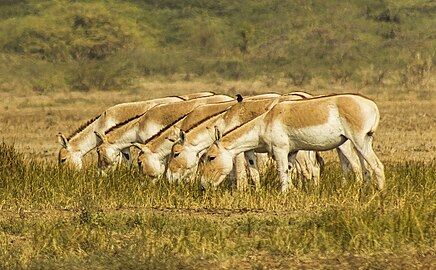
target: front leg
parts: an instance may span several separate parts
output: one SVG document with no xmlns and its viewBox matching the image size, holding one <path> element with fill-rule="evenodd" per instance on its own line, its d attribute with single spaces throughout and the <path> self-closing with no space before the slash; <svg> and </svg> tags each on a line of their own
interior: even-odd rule
<svg viewBox="0 0 436 270">
<path fill-rule="evenodd" d="M 123 159 L 123 161 L 125 161 L 130 168 L 131 164 L 131 157 L 130 148 L 126 148 L 122 150 L 121 151 Z"/>
<path fill-rule="evenodd" d="M 246 151 L 248 152 L 244 152 L 245 158 L 247 161 L 250 176 L 255 185 L 255 187 L 257 191 L 260 190 L 260 178 L 259 169 L 257 165 L 257 159 L 254 153 L 254 151 Z"/>
<path fill-rule="evenodd" d="M 277 166 L 278 174 L 282 185 L 281 190 L 283 192 L 287 192 L 289 188 L 288 169 L 288 151 L 286 150 L 274 148 L 273 151 L 274 158 L 276 162 Z"/>
<path fill-rule="evenodd" d="M 246 172 L 244 155 L 243 154 L 239 154 L 235 157 L 234 161 L 234 165 L 233 170 L 235 171 L 236 185 L 238 190 L 240 191 L 244 191 L 247 189 L 248 185 L 247 173 Z"/>
</svg>

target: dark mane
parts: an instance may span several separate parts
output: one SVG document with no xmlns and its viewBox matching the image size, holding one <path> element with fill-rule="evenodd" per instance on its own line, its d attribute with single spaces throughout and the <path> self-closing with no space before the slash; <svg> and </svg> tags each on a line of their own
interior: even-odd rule
<svg viewBox="0 0 436 270">
<path fill-rule="evenodd" d="M 197 127 L 201 124 L 214 117 L 224 113 L 228 111 L 229 108 L 226 109 L 222 111 L 209 116 L 205 118 L 200 121 L 199 121 L 193 125 L 188 129 L 183 132 L 187 133 Z"/>
<path fill-rule="evenodd" d="M 136 119 L 137 119 L 145 114 L 145 111 L 144 113 L 137 115 L 128 119 L 124 121 L 119 123 L 105 131 L 105 134 L 109 134 L 108 133 L 113 131 L 113 130 L 117 129 L 122 126 Z"/>
<path fill-rule="evenodd" d="M 187 116 L 190 113 L 187 113 L 177 119 L 165 127 L 163 128 L 155 134 L 150 137 L 151 138 L 146 139 L 143 143 L 144 145 L 148 143 L 159 136 L 164 132 L 170 128 L 175 124 Z"/>
<path fill-rule="evenodd" d="M 67 141 L 69 141 L 73 137 L 82 131 L 87 127 L 98 119 L 101 115 L 99 115 L 89 120 L 85 123 L 80 126 L 76 131 L 69 136 L 67 137 Z"/>
<path fill-rule="evenodd" d="M 228 131 L 223 134 L 222 133 L 222 137 L 223 137 L 232 132 L 253 121 L 254 121 L 260 117 L 266 114 L 267 113 L 269 112 L 267 111 L 257 116 L 250 120 L 239 125 Z"/>
<path fill-rule="evenodd" d="M 308 99 L 309 98 L 301 94 L 297 93 L 291 93 L 288 95 L 285 96 L 297 96 L 303 99 L 304 101 L 304 99 Z"/>
<path fill-rule="evenodd" d="M 229 130 L 223 134 L 222 135 L 223 138 L 225 136 L 232 132 L 248 123 L 253 120 L 257 118 L 255 118 L 247 122 L 245 122 L 237 126 L 230 130 Z"/>
<path fill-rule="evenodd" d="M 286 100 L 282 102 L 303 102 L 307 101 L 314 100 L 331 97 L 340 96 L 346 95 L 357 96 L 370 100 L 372 100 L 371 99 L 364 95 L 359 93 L 330 93 L 330 94 L 315 96 L 311 98 L 305 98 L 298 100 Z"/>
</svg>

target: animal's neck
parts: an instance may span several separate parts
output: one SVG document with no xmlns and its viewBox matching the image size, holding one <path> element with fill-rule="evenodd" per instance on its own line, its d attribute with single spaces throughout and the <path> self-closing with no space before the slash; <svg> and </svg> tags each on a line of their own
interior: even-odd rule
<svg viewBox="0 0 436 270">
<path fill-rule="evenodd" d="M 170 128 L 161 134 L 160 136 L 153 140 L 148 143 L 147 146 L 152 152 L 156 153 L 160 152 L 164 155 L 166 155 L 170 154 L 173 143 L 169 140 L 166 138 L 172 134 L 178 134 L 180 130 L 180 128 L 179 127 L 175 125 Z"/>
<path fill-rule="evenodd" d="M 207 148 L 214 143 L 214 130 L 206 129 L 206 128 L 200 133 L 188 133 L 185 139 L 185 144 L 188 145 L 198 153 L 203 150 Z"/>
<path fill-rule="evenodd" d="M 98 131 L 101 132 L 98 127 L 101 125 L 101 118 L 88 125 L 85 129 L 84 129 L 72 137 L 69 141 L 69 143 L 73 151 L 78 152 L 83 156 L 90 151 L 98 146 L 98 141 L 95 134 L 94 135 L 94 131 Z"/>
<path fill-rule="evenodd" d="M 260 128 L 259 123 L 261 119 L 256 119 L 249 122 L 231 132 L 222 138 L 222 145 L 234 156 L 240 153 L 258 148 L 260 144 Z"/>
<path fill-rule="evenodd" d="M 139 121 L 135 120 L 133 121 L 128 123 L 109 132 L 106 136 L 107 140 L 111 143 L 116 143 L 130 140 L 130 142 L 135 142 L 136 140 L 138 129 L 138 122 Z"/>
</svg>

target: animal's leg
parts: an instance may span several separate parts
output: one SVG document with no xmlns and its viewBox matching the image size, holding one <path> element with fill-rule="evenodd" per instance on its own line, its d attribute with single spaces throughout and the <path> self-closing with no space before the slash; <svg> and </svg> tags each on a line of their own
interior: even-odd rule
<svg viewBox="0 0 436 270">
<path fill-rule="evenodd" d="M 341 167 L 343 174 L 343 180 L 346 181 L 349 176 L 351 171 L 353 171 L 357 182 L 362 182 L 362 170 L 365 170 L 365 167 L 360 164 L 359 165 L 360 160 L 356 154 L 354 150 L 354 148 L 353 143 L 349 140 L 345 142 L 337 148 L 337 151 L 341 166 Z"/>
<path fill-rule="evenodd" d="M 251 178 L 255 185 L 256 190 L 259 190 L 260 188 L 260 178 L 259 169 L 257 165 L 257 159 L 254 153 L 254 151 L 248 151 L 244 153 L 246 161 L 249 169 L 249 173 Z"/>
<path fill-rule="evenodd" d="M 281 190 L 283 191 L 281 192 L 287 192 L 289 188 L 288 169 L 289 164 L 288 159 L 288 153 L 286 150 L 278 149 L 273 149 L 274 157 L 275 161 L 276 161 L 278 173 L 282 186 Z"/>
<path fill-rule="evenodd" d="M 234 166 L 236 174 L 236 181 L 237 189 L 241 191 L 243 191 L 247 189 L 248 183 L 247 175 L 245 167 L 245 159 L 243 154 L 240 154 L 235 157 L 235 166 Z"/>
<path fill-rule="evenodd" d="M 310 151 L 311 161 L 312 175 L 312 179 L 315 187 L 318 187 L 321 175 L 321 171 L 323 170 L 324 162 L 324 161 L 318 152 L 312 151 Z"/>
<path fill-rule="evenodd" d="M 385 181 L 384 166 L 375 154 L 372 147 L 372 136 L 368 135 L 364 135 L 366 136 L 361 140 L 356 139 L 354 142 L 355 147 L 358 153 L 361 162 L 361 166 L 366 169 L 363 169 L 364 176 L 363 174 L 364 179 L 370 178 L 370 174 L 364 165 L 365 161 L 369 164 L 377 180 L 377 190 L 383 190 Z"/>
<path fill-rule="evenodd" d="M 131 161 L 131 157 L 130 148 L 126 148 L 122 150 L 121 151 L 123 159 L 127 164 L 130 167 L 132 163 Z"/>
<path fill-rule="evenodd" d="M 270 157 L 268 153 L 256 153 L 255 156 L 256 156 L 257 164 L 259 171 L 264 171 L 268 166 L 270 159 Z"/>
</svg>

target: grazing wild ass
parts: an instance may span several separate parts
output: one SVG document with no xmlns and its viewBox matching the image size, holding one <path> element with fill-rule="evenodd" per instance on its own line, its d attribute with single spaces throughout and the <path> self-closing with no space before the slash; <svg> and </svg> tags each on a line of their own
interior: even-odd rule
<svg viewBox="0 0 436 270">
<path fill-rule="evenodd" d="M 194 109 L 198 106 L 203 104 L 220 102 L 234 100 L 228 96 L 222 95 L 214 95 L 214 96 L 199 98 L 156 106 L 147 111 L 132 118 L 125 122 L 119 124 L 106 131 L 105 136 L 99 132 L 95 132 L 96 137 L 100 142 L 101 145 L 97 148 L 98 160 L 98 168 L 103 171 L 113 168 L 121 162 L 122 158 L 122 152 L 130 148 L 134 142 L 143 142 L 159 132 L 167 129 L 184 118 Z"/>
<path fill-rule="evenodd" d="M 278 172 L 282 185 L 282 191 L 287 191 L 289 187 L 288 170 L 289 163 L 294 164 L 296 154 L 301 150 L 325 151 L 339 147 L 347 140 L 351 141 L 357 152 L 362 168 L 363 179 L 369 180 L 370 174 L 365 167 L 365 161 L 369 164 L 377 180 L 377 188 L 381 191 L 384 187 L 384 170 L 383 165 L 374 153 L 372 146 L 373 135 L 377 128 L 380 119 L 378 107 L 374 102 L 367 98 L 356 94 L 342 94 L 295 101 L 285 101 L 277 104 L 270 111 L 235 129 L 216 141 L 207 151 L 202 168 L 201 184 L 205 187 L 217 187 L 231 170 L 233 157 L 240 153 L 255 149 L 267 151 L 272 154 L 276 162 Z"/>
<path fill-rule="evenodd" d="M 140 151 L 138 158 L 138 166 L 141 173 L 153 178 L 159 178 L 165 173 L 167 157 L 171 153 L 171 149 L 175 141 L 179 139 L 180 130 L 187 130 L 197 125 L 208 118 L 221 113 L 229 108 L 237 102 L 236 100 L 222 102 L 211 104 L 206 104 L 199 106 L 187 115 L 184 119 L 163 131 L 158 135 L 154 136 L 143 143 L 135 143 L 134 146 L 138 148 Z"/>
</svg>

